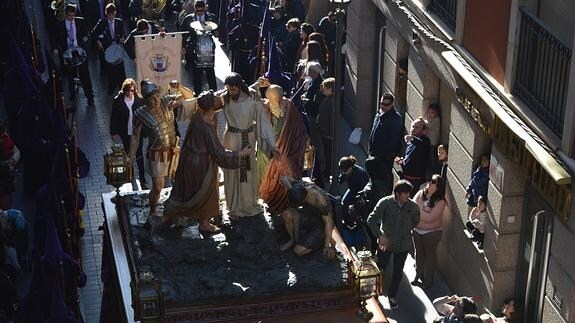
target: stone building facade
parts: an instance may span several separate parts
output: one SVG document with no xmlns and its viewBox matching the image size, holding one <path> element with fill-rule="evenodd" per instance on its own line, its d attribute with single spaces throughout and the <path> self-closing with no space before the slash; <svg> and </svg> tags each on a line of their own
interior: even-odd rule
<svg viewBox="0 0 575 323">
<path fill-rule="evenodd" d="M 552 49 L 543 49 L 544 41 L 526 37 L 522 28 L 532 16 L 538 16 L 533 21 L 545 31 L 551 29 L 541 19 L 553 12 L 565 10 L 575 13 L 575 7 L 557 8 L 543 1 L 495 0 L 424 1 L 356 0 L 347 8 L 347 26 L 344 116 L 353 127 L 362 127 L 367 137 L 376 108 L 379 96 L 385 92 L 395 93 L 398 110 L 404 115 L 406 128 L 417 116 L 424 115 L 430 103 L 439 103 L 441 107 L 441 143 L 449 145 L 449 169 L 447 173 L 447 192 L 448 206 L 444 215 L 443 235 L 439 250 L 439 268 L 451 289 L 459 295 L 480 296 L 480 304 L 496 313 L 504 300 L 513 296 L 525 304 L 525 322 L 575 322 L 575 254 L 569 248 L 575 244 L 575 219 L 572 200 L 573 130 L 575 94 L 575 70 L 568 60 L 566 65 L 542 65 L 543 71 L 534 70 L 531 78 L 552 79 L 547 96 L 561 98 L 546 102 L 544 98 L 530 101 L 519 95 L 534 89 L 520 83 L 525 63 L 526 47 L 533 56 Z M 482 153 L 491 153 L 488 217 L 486 226 L 484 250 L 480 250 L 466 235 L 464 225 L 470 210 L 464 198 L 465 189 L 478 159 Z M 573 34 L 572 28 L 559 25 L 560 31 L 548 32 L 570 40 L 560 54 L 570 59 Z M 556 118 L 554 125 L 533 106 L 533 102 L 557 106 L 563 110 L 549 112 L 549 119 Z M 567 69 L 566 79 L 554 79 L 551 68 Z M 541 65 L 541 58 L 526 62 L 532 66 Z M 525 40 L 537 41 L 537 45 L 525 46 Z M 452 3 L 452 8 L 437 8 Z"/>
</svg>

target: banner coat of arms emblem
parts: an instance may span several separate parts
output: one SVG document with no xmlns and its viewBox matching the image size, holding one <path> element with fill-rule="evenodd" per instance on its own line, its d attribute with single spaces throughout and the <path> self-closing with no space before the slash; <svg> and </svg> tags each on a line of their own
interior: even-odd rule
<svg viewBox="0 0 575 323">
<path fill-rule="evenodd" d="M 181 80 L 181 63 L 180 65 L 182 44 L 181 37 L 181 33 L 166 33 L 165 37 L 158 35 L 160 34 L 136 36 L 135 40 L 136 64 L 137 82 L 147 78 L 153 82 L 160 85 L 164 93 L 167 89 L 167 86 L 171 80 Z"/>
</svg>

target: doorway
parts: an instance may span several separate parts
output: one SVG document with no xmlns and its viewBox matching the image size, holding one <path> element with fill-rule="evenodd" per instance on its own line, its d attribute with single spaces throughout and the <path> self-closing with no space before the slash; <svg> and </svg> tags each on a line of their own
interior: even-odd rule
<svg viewBox="0 0 575 323">
<path fill-rule="evenodd" d="M 545 294 L 545 290 L 552 233 L 555 214 L 547 203 L 539 194 L 532 185 L 526 183 L 524 199 L 524 212 L 521 232 L 520 249 L 518 263 L 518 272 L 516 280 L 516 298 L 523 301 L 524 310 L 523 319 L 524 322 L 541 322 L 542 318 Z"/>
</svg>

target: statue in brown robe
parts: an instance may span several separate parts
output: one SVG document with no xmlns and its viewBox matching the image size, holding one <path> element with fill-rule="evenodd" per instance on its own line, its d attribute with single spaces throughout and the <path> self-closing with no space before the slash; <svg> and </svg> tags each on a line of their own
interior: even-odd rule
<svg viewBox="0 0 575 323">
<path fill-rule="evenodd" d="M 282 88 L 276 85 L 270 85 L 266 92 L 267 99 L 264 103 L 266 116 L 270 119 L 273 128 L 276 135 L 276 146 L 280 156 L 274 156 L 267 164 L 263 166 L 259 163 L 268 161 L 266 157 L 258 159 L 258 168 L 262 169 L 263 175 L 260 185 L 259 190 L 260 197 L 265 201 L 268 206 L 269 212 L 273 214 L 283 211 L 288 205 L 288 190 L 280 184 L 279 179 L 283 176 L 288 176 L 300 180 L 303 172 L 304 154 L 309 140 L 303 120 L 297 109 L 291 100 L 283 97 L 283 92 Z"/>
<path fill-rule="evenodd" d="M 168 199 L 164 204 L 164 223 L 172 223 L 181 217 L 199 220 L 200 225 L 199 230 L 206 232 L 218 232 L 219 229 L 208 221 L 219 214 L 218 173 L 218 167 L 233 169 L 240 166 L 240 157 L 249 155 L 252 151 L 251 147 L 245 148 L 239 152 L 226 150 L 217 138 L 214 121 L 214 113 L 222 108 L 222 101 L 210 91 L 205 91 L 198 97 L 197 102 L 199 109 L 191 117 L 182 148 L 174 184 Z"/>
</svg>

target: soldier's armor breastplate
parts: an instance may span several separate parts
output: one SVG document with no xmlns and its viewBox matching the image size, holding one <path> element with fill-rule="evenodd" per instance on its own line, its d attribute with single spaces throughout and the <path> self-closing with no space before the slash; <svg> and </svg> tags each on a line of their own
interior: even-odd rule
<svg viewBox="0 0 575 323">
<path fill-rule="evenodd" d="M 174 121 L 175 119 L 173 111 L 169 109 L 162 104 L 162 107 L 157 116 L 149 111 L 144 107 L 139 108 L 135 113 L 137 117 L 141 120 L 143 124 L 147 129 L 149 148 L 155 150 L 167 147 L 173 147 L 175 144 L 175 130 Z"/>
</svg>

